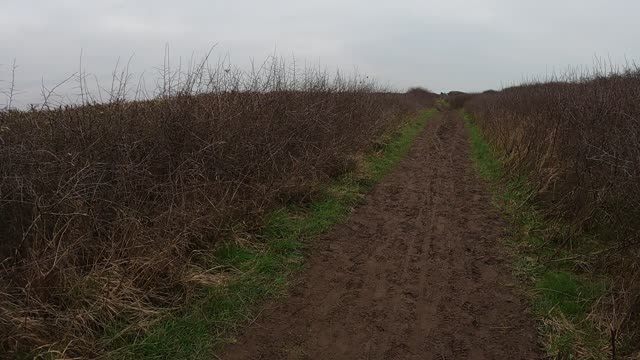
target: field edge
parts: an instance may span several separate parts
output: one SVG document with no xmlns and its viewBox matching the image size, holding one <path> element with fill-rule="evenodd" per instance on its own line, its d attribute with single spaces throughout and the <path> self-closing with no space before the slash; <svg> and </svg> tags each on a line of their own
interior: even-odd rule
<svg viewBox="0 0 640 360">
<path fill-rule="evenodd" d="M 207 275 L 213 285 L 202 290 L 187 307 L 151 326 L 151 330 L 142 336 L 114 327 L 105 340 L 113 351 L 107 356 L 118 359 L 171 358 L 210 359 L 225 344 L 234 342 L 234 336 L 244 325 L 253 323 L 259 314 L 259 305 L 267 300 L 285 296 L 290 280 L 304 267 L 306 240 L 327 231 L 345 219 L 354 207 L 360 203 L 367 192 L 388 173 L 407 153 L 416 137 L 422 132 L 428 120 L 438 112 L 434 109 L 428 109 L 409 119 L 401 126 L 376 141 L 374 149 L 358 158 L 356 169 L 322 186 L 318 199 L 304 205 L 292 205 L 278 209 L 266 215 L 264 227 L 256 232 L 248 231 L 240 224 L 233 232 L 234 236 L 221 244 L 212 256 L 207 256 Z"/>
<path fill-rule="evenodd" d="M 586 253 L 594 251 L 593 242 L 585 240 L 592 247 L 568 249 L 548 239 L 566 230 L 567 225 L 559 221 L 547 219 L 530 202 L 532 187 L 525 179 L 512 174 L 506 175 L 499 153 L 489 143 L 469 113 L 460 110 L 469 134 L 472 159 L 480 176 L 487 181 L 494 196 L 494 203 L 508 219 L 509 227 L 505 242 L 512 255 L 512 271 L 521 288 L 529 300 L 536 318 L 540 340 L 547 355 L 552 358 L 611 359 L 614 353 L 612 344 L 616 344 L 619 353 L 626 353 L 629 349 L 628 339 L 614 339 L 609 328 L 594 314 L 594 309 L 601 299 L 610 295 L 612 279 L 586 271 L 580 263 Z"/>
</svg>

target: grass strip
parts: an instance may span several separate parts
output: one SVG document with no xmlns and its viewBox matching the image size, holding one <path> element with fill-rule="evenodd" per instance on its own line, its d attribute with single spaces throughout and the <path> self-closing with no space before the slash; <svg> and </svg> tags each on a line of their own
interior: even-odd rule
<svg viewBox="0 0 640 360">
<path fill-rule="evenodd" d="M 237 328 L 256 318 L 259 304 L 267 299 L 282 296 L 285 292 L 292 274 L 301 269 L 304 257 L 304 240 L 328 231 L 334 225 L 344 220 L 375 183 L 379 182 L 407 153 L 416 137 L 421 133 L 429 118 L 436 114 L 437 110 L 427 110 L 407 122 L 396 131 L 380 140 L 376 151 L 365 155 L 355 171 L 348 173 L 324 186 L 318 199 L 304 206 L 290 206 L 279 209 L 268 215 L 263 228 L 253 241 L 229 241 L 221 245 L 209 261 L 208 268 L 217 269 L 209 275 L 227 278 L 223 285 L 206 287 L 188 306 L 156 324 L 144 336 L 126 335 L 115 326 L 108 340 L 113 348 L 112 358 L 141 359 L 215 359 L 215 352 L 224 344 L 232 341 Z"/>
<path fill-rule="evenodd" d="M 585 254 L 592 253 L 598 246 L 597 241 L 587 235 L 575 241 L 571 247 L 562 245 L 561 241 L 553 240 L 560 234 L 567 233 L 569 227 L 560 221 L 545 218 L 530 201 L 533 188 L 525 178 L 506 173 L 499 153 L 492 148 L 483 135 L 481 130 L 468 113 L 462 112 L 469 135 L 472 158 L 480 175 L 489 182 L 496 204 L 503 212 L 511 224 L 507 237 L 507 244 L 514 255 L 513 269 L 515 275 L 530 298 L 534 313 L 539 325 L 539 333 L 546 352 L 551 358 L 564 359 L 611 359 L 610 333 L 607 328 L 594 319 L 593 308 L 598 301 L 611 290 L 611 280 L 589 271 Z M 622 338 L 618 353 L 624 353 L 628 345 Z"/>
</svg>

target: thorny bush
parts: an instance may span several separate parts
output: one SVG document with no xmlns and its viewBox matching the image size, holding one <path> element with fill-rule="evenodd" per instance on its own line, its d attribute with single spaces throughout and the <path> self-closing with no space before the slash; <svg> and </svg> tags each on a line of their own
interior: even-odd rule
<svg viewBox="0 0 640 360">
<path fill-rule="evenodd" d="M 143 331 L 165 312 L 184 303 L 195 288 L 206 285 L 198 282 L 202 257 L 240 222 L 246 230 L 259 226 L 262 215 L 279 204 L 304 201 L 322 181 L 350 170 L 357 156 L 385 132 L 397 125 L 403 115 L 434 100 L 434 95 L 422 90 L 400 95 L 382 91 L 364 78 L 329 77 L 326 73 L 310 70 L 296 74 L 276 60 L 258 73 L 200 66 L 186 75 L 164 74 L 159 94 L 152 99 L 141 101 L 126 100 L 118 94 L 106 103 L 91 102 L 73 106 L 43 106 L 26 111 L 0 111 L 0 353 L 7 355 L 49 353 L 57 357 L 96 357 L 108 349 L 101 339 L 106 326 L 121 323 L 136 331 Z"/>
</svg>

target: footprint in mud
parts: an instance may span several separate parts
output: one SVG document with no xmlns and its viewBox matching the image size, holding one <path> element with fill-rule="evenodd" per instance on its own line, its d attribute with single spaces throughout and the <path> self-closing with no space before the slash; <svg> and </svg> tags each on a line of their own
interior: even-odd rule
<svg viewBox="0 0 640 360">
<path fill-rule="evenodd" d="M 473 306 L 470 302 L 466 301 L 465 301 L 461 307 L 465 312 L 469 313 L 473 313 Z"/>
<path fill-rule="evenodd" d="M 411 291 L 405 290 L 403 293 L 403 298 L 405 303 L 411 304 L 415 304 L 416 302 L 417 296 Z"/>
</svg>

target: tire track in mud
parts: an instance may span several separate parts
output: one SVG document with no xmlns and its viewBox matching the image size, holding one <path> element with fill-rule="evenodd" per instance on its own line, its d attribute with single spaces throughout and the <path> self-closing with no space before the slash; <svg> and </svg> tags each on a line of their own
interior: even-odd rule
<svg viewBox="0 0 640 360">
<path fill-rule="evenodd" d="M 365 203 L 353 211 L 348 220 L 314 242 L 306 270 L 292 288 L 290 296 L 270 304 L 257 321 L 219 356 L 223 359 L 533 359 L 541 357 L 537 348 L 535 325 L 524 302 L 510 287 L 510 272 L 505 263 L 506 255 L 498 242 L 505 225 L 491 205 L 491 196 L 475 172 L 469 157 L 467 134 L 461 117 L 455 112 L 446 112 L 431 120 L 406 157 L 366 198 Z"/>
</svg>

